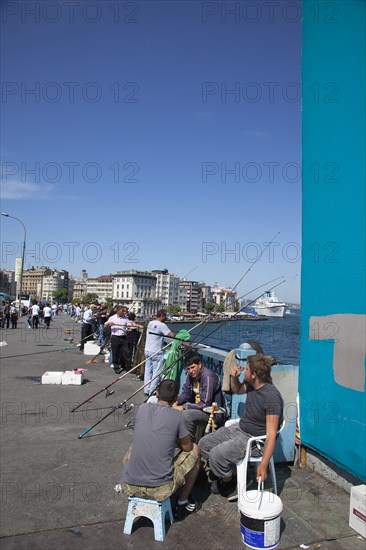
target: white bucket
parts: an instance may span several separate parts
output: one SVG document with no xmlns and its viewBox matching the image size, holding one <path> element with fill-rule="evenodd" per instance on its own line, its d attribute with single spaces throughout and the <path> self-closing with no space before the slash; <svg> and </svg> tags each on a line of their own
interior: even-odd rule
<svg viewBox="0 0 366 550">
<path fill-rule="evenodd" d="M 243 496 L 240 503 L 241 533 L 243 543 L 250 548 L 257 550 L 272 549 L 278 545 L 280 538 L 280 517 L 283 507 L 281 499 L 273 493 L 263 490 L 258 483 L 258 490 L 247 491 Z"/>
</svg>

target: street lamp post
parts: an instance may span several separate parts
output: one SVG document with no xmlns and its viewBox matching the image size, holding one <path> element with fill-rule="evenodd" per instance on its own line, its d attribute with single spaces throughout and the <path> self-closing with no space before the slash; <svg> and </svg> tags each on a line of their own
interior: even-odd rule
<svg viewBox="0 0 366 550">
<path fill-rule="evenodd" d="M 21 269 L 19 287 L 19 292 L 18 296 L 19 302 L 19 320 L 22 312 L 21 303 L 22 285 L 23 279 L 24 261 L 25 257 L 26 239 L 26 229 L 24 223 L 19 219 L 7 213 L 1 213 L 2 216 L 14 219 L 19 222 L 22 226 L 24 231 L 24 235 L 22 251 L 22 256 Z"/>
</svg>

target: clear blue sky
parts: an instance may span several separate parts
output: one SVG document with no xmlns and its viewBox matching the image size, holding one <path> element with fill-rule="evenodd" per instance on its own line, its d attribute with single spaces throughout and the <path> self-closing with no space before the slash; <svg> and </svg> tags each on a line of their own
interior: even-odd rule
<svg viewBox="0 0 366 550">
<path fill-rule="evenodd" d="M 27 252 L 24 266 L 41 265 L 66 269 L 75 276 L 85 268 L 91 277 L 124 269 L 157 269 L 165 267 L 178 275 L 227 286 L 236 284 L 262 249 L 279 232 L 270 256 L 268 249 L 238 287 L 241 295 L 275 277 L 300 274 L 301 225 L 301 99 L 301 3 L 281 2 L 279 6 L 258 2 L 256 11 L 252 2 L 147 1 L 129 2 L 79 2 L 72 6 L 53 2 L 12 2 L 2 4 L 2 210 L 21 219 L 27 227 Z M 22 238 L 21 226 L 15 221 L 1 217 L 2 267 L 13 268 Z M 299 278 L 286 281 L 277 291 L 280 298 L 299 302 Z M 237 4 L 237 13 L 227 12 Z"/>
</svg>

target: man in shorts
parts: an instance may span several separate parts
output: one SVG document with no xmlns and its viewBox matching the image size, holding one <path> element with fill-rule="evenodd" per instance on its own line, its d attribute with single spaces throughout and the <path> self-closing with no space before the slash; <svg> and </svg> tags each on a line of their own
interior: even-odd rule
<svg viewBox="0 0 366 550">
<path fill-rule="evenodd" d="M 159 385 L 157 391 L 158 403 L 145 403 L 140 406 L 135 418 L 135 427 L 132 445 L 125 457 L 124 482 L 123 489 L 128 495 L 154 499 L 160 501 L 167 499 L 179 489 L 178 501 L 175 511 L 176 519 L 180 520 L 200 509 L 201 503 L 189 497 L 199 471 L 200 463 L 198 446 L 192 443 L 182 413 L 172 408 L 173 403 L 177 400 L 178 388 L 173 380 L 165 379 Z M 177 453 L 176 446 L 177 440 L 180 448 Z"/>
</svg>

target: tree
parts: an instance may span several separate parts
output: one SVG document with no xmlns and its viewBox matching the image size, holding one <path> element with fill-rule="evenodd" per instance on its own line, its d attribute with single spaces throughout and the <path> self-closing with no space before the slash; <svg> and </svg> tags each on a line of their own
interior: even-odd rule
<svg viewBox="0 0 366 550">
<path fill-rule="evenodd" d="M 68 297 L 68 291 L 66 288 L 62 288 L 53 292 L 53 297 L 57 300 L 58 304 L 59 302 L 64 303 L 67 301 Z"/>
<path fill-rule="evenodd" d="M 172 305 L 167 307 L 167 312 L 172 314 L 175 315 L 179 314 L 181 310 L 181 307 L 178 305 Z"/>
<path fill-rule="evenodd" d="M 206 313 L 210 314 L 215 308 L 217 306 L 213 303 L 209 302 L 207 303 L 206 303 L 204 308 L 206 312 Z"/>
<path fill-rule="evenodd" d="M 99 303 L 98 299 L 98 295 L 95 293 L 86 293 L 82 300 L 84 304 L 94 304 L 98 305 Z"/>
<path fill-rule="evenodd" d="M 218 305 L 217 310 L 218 312 L 223 313 L 225 310 L 225 305 L 222 303 Z"/>
<path fill-rule="evenodd" d="M 105 299 L 104 304 L 106 308 L 112 308 L 113 306 L 113 299 L 109 297 Z"/>
</svg>

